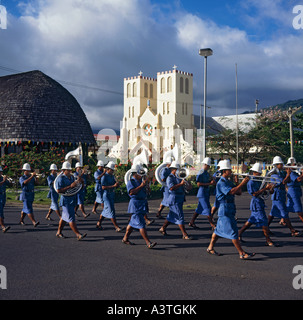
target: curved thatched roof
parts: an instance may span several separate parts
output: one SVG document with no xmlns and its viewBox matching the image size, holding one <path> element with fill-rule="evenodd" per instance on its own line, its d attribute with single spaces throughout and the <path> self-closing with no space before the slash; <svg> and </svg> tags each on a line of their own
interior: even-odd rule
<svg viewBox="0 0 303 320">
<path fill-rule="evenodd" d="M 40 71 L 29 72 L 0 77 L 0 142 L 12 141 L 17 142 L 21 141 L 62 142 L 78 143 L 79 142 L 91 144 L 95 144 L 93 133 L 85 114 L 76 99 L 63 87 L 57 82 Z"/>
</svg>

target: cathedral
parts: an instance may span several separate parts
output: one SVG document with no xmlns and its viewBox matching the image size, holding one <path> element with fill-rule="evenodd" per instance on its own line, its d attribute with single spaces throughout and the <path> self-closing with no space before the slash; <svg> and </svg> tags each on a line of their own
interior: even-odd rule
<svg viewBox="0 0 303 320">
<path fill-rule="evenodd" d="M 160 160 L 164 152 L 172 148 L 175 144 L 183 141 L 187 134 L 193 138 L 193 134 L 195 129 L 193 111 L 193 74 L 177 70 L 175 65 L 173 70 L 157 73 L 157 79 L 143 76 L 141 71 L 138 76 L 124 78 L 124 114 L 121 122 L 120 139 L 117 145 L 112 148 L 110 156 L 121 159 L 124 163 L 129 154 L 135 154 L 142 147 L 149 151 L 149 155 L 153 154 L 153 162 Z"/>
</svg>

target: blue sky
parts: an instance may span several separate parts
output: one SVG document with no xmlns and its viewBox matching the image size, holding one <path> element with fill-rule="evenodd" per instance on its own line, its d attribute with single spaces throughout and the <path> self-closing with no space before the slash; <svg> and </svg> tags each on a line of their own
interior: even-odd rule
<svg viewBox="0 0 303 320">
<path fill-rule="evenodd" d="M 238 64 L 239 88 L 239 111 L 253 110 L 255 98 L 260 100 L 260 107 L 270 106 L 290 100 L 302 98 L 303 70 L 302 54 L 303 50 L 303 29 L 295 30 L 292 25 L 294 16 L 292 12 L 294 5 L 303 4 L 303 0 L 234 0 L 230 1 L 216 0 L 182 0 L 170 1 L 148 0 L 0 0 L 0 4 L 6 7 L 8 14 L 8 30 L 0 30 L 0 76 L 11 73 L 4 68 L 25 71 L 39 69 L 57 80 L 81 84 L 102 90 L 86 89 L 80 86 L 65 85 L 80 103 L 94 128 L 103 128 L 110 123 L 112 128 L 118 129 L 123 113 L 123 77 L 136 76 L 141 69 L 145 76 L 156 77 L 158 71 L 171 70 L 175 64 L 179 70 L 194 73 L 194 112 L 199 115 L 199 106 L 203 100 L 203 63 L 198 54 L 199 48 L 210 47 L 214 50 L 214 55 L 208 60 L 208 95 L 209 115 L 217 116 L 235 113 L 235 64 Z"/>
</svg>

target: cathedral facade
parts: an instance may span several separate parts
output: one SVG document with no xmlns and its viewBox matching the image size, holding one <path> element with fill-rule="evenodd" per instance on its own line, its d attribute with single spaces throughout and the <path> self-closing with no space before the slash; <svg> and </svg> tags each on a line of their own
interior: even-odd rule
<svg viewBox="0 0 303 320">
<path fill-rule="evenodd" d="M 120 133 L 120 139 L 118 143 L 112 150 L 112 156 L 119 158 L 123 158 L 140 144 L 145 146 L 152 153 L 157 154 L 160 158 L 165 151 L 169 150 L 185 136 L 189 129 L 194 133 L 193 98 L 193 74 L 181 71 L 178 71 L 175 66 L 172 71 L 158 72 L 156 79 L 142 76 L 140 71 L 139 76 L 126 78 L 124 80 L 124 113 Z M 124 157 L 120 154 L 124 151 Z"/>
</svg>

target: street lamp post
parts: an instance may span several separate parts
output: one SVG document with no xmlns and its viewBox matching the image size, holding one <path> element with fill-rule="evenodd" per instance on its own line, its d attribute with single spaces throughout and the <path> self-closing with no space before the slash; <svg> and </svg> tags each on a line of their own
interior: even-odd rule
<svg viewBox="0 0 303 320">
<path fill-rule="evenodd" d="M 203 160 L 206 156 L 206 115 L 207 95 L 207 57 L 213 55 L 213 50 L 209 48 L 204 48 L 206 49 L 200 49 L 199 51 L 199 55 L 204 57 L 204 108 L 203 127 L 203 139 L 202 156 Z M 202 110 L 200 110 L 200 131 L 201 129 L 201 118 Z"/>
</svg>

